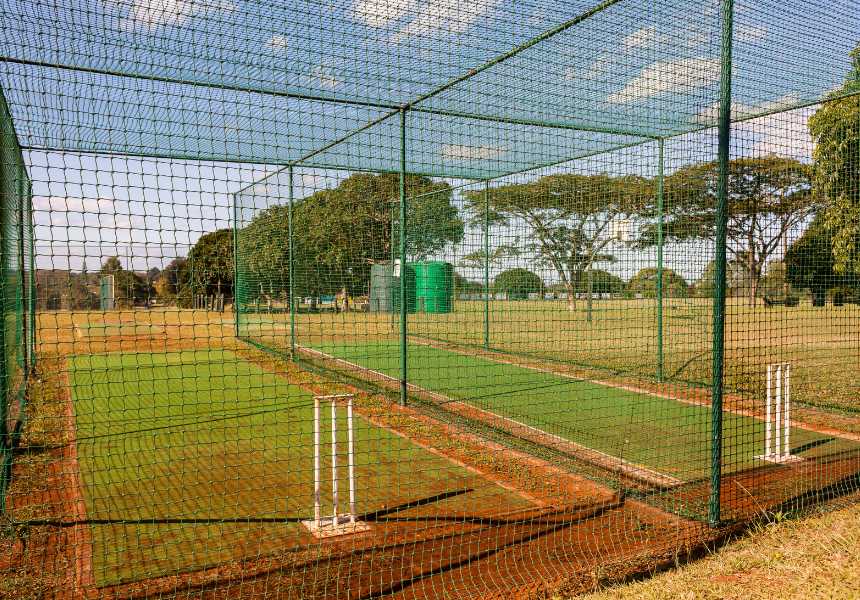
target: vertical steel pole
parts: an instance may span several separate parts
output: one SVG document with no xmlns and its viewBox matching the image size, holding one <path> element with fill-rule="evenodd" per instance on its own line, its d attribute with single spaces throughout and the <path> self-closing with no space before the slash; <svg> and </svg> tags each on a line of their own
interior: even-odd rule
<svg viewBox="0 0 860 600">
<path fill-rule="evenodd" d="M 233 274 L 234 278 L 233 283 L 233 299 L 234 321 L 234 334 L 238 339 L 240 336 L 239 280 L 239 269 L 238 265 L 240 252 L 239 253 L 238 234 L 239 224 L 238 193 L 232 194 L 233 204 L 233 259 L 234 265 Z"/>
<path fill-rule="evenodd" d="M 35 239 L 33 218 L 32 197 L 32 183 L 28 181 L 27 190 L 27 199 L 29 211 L 29 219 L 28 224 L 30 239 L 30 304 L 31 334 L 31 358 L 30 365 L 31 371 L 35 369 L 37 360 L 36 357 L 36 316 L 37 292 L 35 246 Z"/>
<path fill-rule="evenodd" d="M 489 277 L 489 181 L 485 181 L 484 192 L 484 216 L 483 227 L 484 263 L 484 346 L 488 350 L 490 346 L 489 319 L 489 304 L 490 300 Z"/>
<path fill-rule="evenodd" d="M 339 523 L 338 516 L 338 474 L 337 457 L 338 453 L 337 446 L 337 421 L 336 400 L 333 396 L 331 399 L 331 456 L 332 488 L 333 514 L 332 525 L 336 527 Z"/>
<path fill-rule="evenodd" d="M 663 291 L 663 283 L 664 275 L 663 271 L 664 197 L 664 141 L 661 137 L 658 141 L 658 167 L 657 190 L 657 211 L 658 215 L 657 232 L 657 277 L 656 281 L 657 313 L 657 367 L 656 378 L 658 382 L 662 382 L 664 375 L 664 351 Z"/>
<path fill-rule="evenodd" d="M 319 396 L 314 396 L 314 499 L 314 522 L 318 531 L 321 526 L 321 462 L 320 458 L 321 454 L 320 423 L 320 410 L 321 400 Z"/>
<path fill-rule="evenodd" d="M 21 319 L 21 338 L 20 342 L 23 371 L 26 385 L 26 379 L 29 369 L 28 341 L 29 337 L 29 318 L 26 310 L 29 305 L 27 296 L 25 273 L 26 272 L 24 236 L 24 201 L 23 170 L 18 175 L 17 185 L 18 205 L 17 223 L 18 235 L 18 274 L 20 282 L 20 306 L 16 306 Z"/>
<path fill-rule="evenodd" d="M 406 191 L 406 109 L 402 108 L 400 114 L 400 181 L 399 190 L 400 200 L 399 223 L 400 232 L 399 241 L 400 267 L 400 367 L 400 404 L 405 407 L 407 398 L 407 288 L 406 250 L 407 226 Z"/>
<path fill-rule="evenodd" d="M 354 398 L 351 394 L 347 399 L 347 406 L 348 462 L 349 503 L 349 516 L 351 524 L 356 522 L 355 479 L 354 437 L 354 430 L 353 407 Z"/>
<path fill-rule="evenodd" d="M 718 153 L 719 173 L 717 185 L 715 275 L 713 314 L 711 447 L 711 486 L 709 504 L 709 523 L 713 526 L 719 525 L 721 518 L 721 486 L 723 385 L 726 285 L 726 258 L 728 175 L 730 142 L 731 112 L 732 39 L 733 21 L 733 0 L 722 0 L 722 37 Z"/>
<path fill-rule="evenodd" d="M 288 288 L 290 307 L 290 356 L 293 361 L 296 357 L 295 303 L 294 267 L 293 223 L 294 187 L 294 170 L 291 164 L 288 170 L 289 193 L 288 200 L 288 271 L 289 275 Z"/>
</svg>

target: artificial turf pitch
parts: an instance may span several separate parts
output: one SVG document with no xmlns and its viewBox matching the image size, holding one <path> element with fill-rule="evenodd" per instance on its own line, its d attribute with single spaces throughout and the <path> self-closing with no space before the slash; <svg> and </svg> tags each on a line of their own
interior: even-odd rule
<svg viewBox="0 0 860 600">
<path fill-rule="evenodd" d="M 313 478 L 312 394 L 224 350 L 162 353 L 117 353 L 75 356 L 69 363 L 82 491 L 92 542 L 92 570 L 96 586 L 105 586 L 207 568 L 235 560 L 294 550 L 315 542 L 298 522 L 313 515 Z M 355 425 L 357 512 L 363 514 L 453 491 L 468 491 L 447 499 L 399 512 L 396 516 L 458 516 L 499 514 L 534 506 L 524 498 L 357 416 Z M 323 419 L 323 500 L 330 500 L 329 420 Z M 346 486 L 345 458 L 341 458 L 341 510 L 345 510 Z M 339 439 L 341 451 L 345 448 L 344 411 L 340 408 Z"/>
<path fill-rule="evenodd" d="M 581 379 L 575 379 L 413 342 L 407 346 L 409 384 L 516 421 L 584 446 L 687 482 L 710 476 L 711 454 L 711 408 L 647 393 L 641 393 Z M 755 457 L 763 452 L 765 424 L 763 420 L 726 411 L 723 415 L 723 474 L 763 466 Z M 313 344 L 313 349 L 396 379 L 400 376 L 400 347 L 397 341 Z M 858 447 L 858 443 L 799 428 L 791 428 L 791 445 L 804 457 L 817 457 Z"/>
</svg>

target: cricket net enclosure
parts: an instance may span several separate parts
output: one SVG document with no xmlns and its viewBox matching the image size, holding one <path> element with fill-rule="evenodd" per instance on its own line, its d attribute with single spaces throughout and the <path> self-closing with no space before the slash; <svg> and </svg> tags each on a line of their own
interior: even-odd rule
<svg viewBox="0 0 860 600">
<path fill-rule="evenodd" d="M 860 483 L 860 2 L 856 0 L 533 0 L 526 2 L 423 0 L 1 0 L 0 5 L 0 442 L 0 597 L 81 598 L 537 598 L 572 595 L 677 563 L 765 518 L 855 501 Z"/>
</svg>

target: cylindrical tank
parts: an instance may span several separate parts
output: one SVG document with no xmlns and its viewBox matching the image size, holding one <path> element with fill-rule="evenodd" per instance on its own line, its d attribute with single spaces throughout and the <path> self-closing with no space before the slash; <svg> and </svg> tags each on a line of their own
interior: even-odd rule
<svg viewBox="0 0 860 600">
<path fill-rule="evenodd" d="M 416 313 L 416 273 L 413 265 L 407 263 L 403 269 L 396 268 L 394 272 L 398 272 L 398 276 L 392 277 L 393 283 L 392 292 L 391 292 L 393 312 L 399 313 L 400 309 L 400 276 L 405 276 L 406 296 L 406 309 L 408 313 Z"/>
<path fill-rule="evenodd" d="M 397 288 L 396 283 L 396 279 L 393 275 L 392 265 L 389 263 L 384 264 L 375 264 L 371 265 L 370 278 L 369 303 L 369 312 L 391 313 L 394 309 L 394 295 Z"/>
<path fill-rule="evenodd" d="M 453 308 L 453 266 L 449 263 L 440 261 L 414 262 L 417 307 L 420 311 L 428 313 L 450 313 Z"/>
</svg>

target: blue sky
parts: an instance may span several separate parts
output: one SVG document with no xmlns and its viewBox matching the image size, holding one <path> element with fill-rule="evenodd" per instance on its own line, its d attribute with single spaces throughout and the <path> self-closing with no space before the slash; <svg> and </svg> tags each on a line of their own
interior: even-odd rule
<svg viewBox="0 0 860 600">
<path fill-rule="evenodd" d="M 170 256 L 169 248 L 183 249 L 205 231 L 229 224 L 229 193 L 385 114 L 387 109 L 284 97 L 253 90 L 396 104 L 412 99 L 593 6 L 594 0 L 532 0 L 515 4 L 498 0 L 350 0 L 331 2 L 247 0 L 1 0 L 0 53 L 9 58 L 227 86 L 219 89 L 22 64 L 0 63 L 0 83 L 9 102 L 22 145 L 50 150 L 28 152 L 41 243 L 89 244 L 98 249 L 131 243 L 141 248 L 133 254 Z M 422 103 L 421 108 L 661 133 L 695 129 L 715 122 L 719 82 L 720 21 L 717 0 L 623 0 L 617 5 Z M 859 0 L 759 1 L 736 2 L 733 111 L 744 117 L 812 102 L 838 86 L 845 73 L 848 52 L 860 39 Z M 577 131 L 412 113 L 408 120 L 409 169 L 443 175 L 485 177 L 548 163 L 642 139 L 629 135 Z M 314 158 L 327 167 L 397 168 L 400 128 L 395 116 Z M 808 159 L 811 146 L 802 113 L 789 113 L 748 122 L 735 145 L 735 155 L 773 152 Z M 712 134 L 683 137 L 666 168 L 715 156 Z M 605 170 L 648 171 L 648 150 L 602 158 Z M 150 159 L 77 156 L 79 152 L 124 152 L 173 158 Z M 320 181 L 337 183 L 330 169 Z"/>
</svg>

